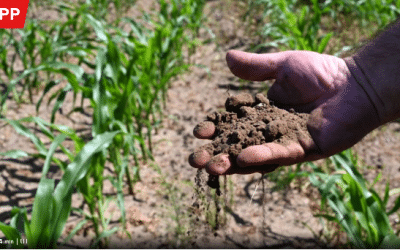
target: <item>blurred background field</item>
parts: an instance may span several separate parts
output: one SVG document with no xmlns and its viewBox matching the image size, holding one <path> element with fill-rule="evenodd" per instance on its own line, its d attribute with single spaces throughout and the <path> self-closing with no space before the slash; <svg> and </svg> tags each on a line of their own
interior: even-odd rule
<svg viewBox="0 0 400 250">
<path fill-rule="evenodd" d="M 400 137 L 399 121 L 391 122 L 373 131 L 354 147 L 329 158 L 315 162 L 282 167 L 261 179 L 258 174 L 220 178 L 223 195 L 219 196 L 205 185 L 206 174 L 191 168 L 187 162 L 188 154 L 205 142 L 194 139 L 191 129 L 210 112 L 223 109 L 226 96 L 244 91 L 252 93 L 266 92 L 274 81 L 250 82 L 237 79 L 227 70 L 224 54 L 230 49 L 267 53 L 289 50 L 309 50 L 343 57 L 348 56 L 376 33 L 400 15 L 400 1 L 343 1 L 259 0 L 253 1 L 213 0 L 156 0 L 152 1 L 110 0 L 43 1 L 31 0 L 24 30 L 0 30 L 0 127 L 0 239 L 4 248 L 25 246 L 31 248 L 157 248 L 161 247 L 198 248 L 211 247 L 236 248 L 249 247 L 300 248 L 319 247 L 362 248 L 399 247 Z"/>
</svg>

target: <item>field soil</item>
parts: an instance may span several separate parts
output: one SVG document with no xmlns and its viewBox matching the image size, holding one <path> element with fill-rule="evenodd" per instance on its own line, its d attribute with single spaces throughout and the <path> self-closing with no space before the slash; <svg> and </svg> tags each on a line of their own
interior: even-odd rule
<svg viewBox="0 0 400 250">
<path fill-rule="evenodd" d="M 249 44 L 255 42 L 248 35 L 239 15 L 244 7 L 240 2 L 233 4 L 229 1 L 216 0 L 207 2 L 205 13 L 207 20 L 206 25 L 217 36 L 212 42 L 201 45 L 191 59 L 194 63 L 205 67 L 193 66 L 189 72 L 174 81 L 168 93 L 168 101 L 162 126 L 153 135 L 155 162 L 143 163 L 140 170 L 141 180 L 135 186 L 135 195 L 129 195 L 127 186 L 125 192 L 125 206 L 127 213 L 127 230 L 131 237 L 124 232 L 119 232 L 110 237 L 110 248 L 169 248 L 173 247 L 198 248 L 315 248 L 340 247 L 345 238 L 343 234 L 326 242 L 321 235 L 326 231 L 321 221 L 313 216 L 318 210 L 318 192 L 310 186 L 292 184 L 280 191 L 273 191 L 275 183 L 268 180 L 260 184 L 260 174 L 230 176 L 226 182 L 229 186 L 221 192 L 227 202 L 227 212 L 223 215 L 218 229 L 213 230 L 207 221 L 205 208 L 207 204 L 199 198 L 198 194 L 211 192 L 205 183 L 206 174 L 191 167 L 188 162 L 188 157 L 197 148 L 211 142 L 197 139 L 193 135 L 194 126 L 208 119 L 207 115 L 225 110 L 225 102 L 228 97 L 243 93 L 247 93 L 253 96 L 272 85 L 273 81 L 261 82 L 243 82 L 231 74 L 225 62 L 225 54 L 230 49 L 246 50 Z M 390 180 L 391 188 L 400 188 L 400 125 L 396 122 L 391 122 L 373 131 L 353 147 L 365 167 L 360 170 L 369 181 L 373 180 L 380 171 L 384 178 L 375 187 L 382 193 L 385 180 Z M 27 158 L 17 160 L 0 157 L 0 221 L 10 223 L 10 211 L 13 206 L 26 207 L 31 211 L 36 189 L 41 176 L 43 160 Z M 75 113 L 69 117 L 65 116 L 72 108 L 73 95 L 69 92 L 61 112 L 57 114 L 55 123 L 69 126 L 90 139 L 91 115 L 90 103 L 85 102 L 85 114 Z M 78 213 L 72 212 L 60 241 L 60 248 L 88 248 L 94 237 L 93 227 L 89 224 L 85 226 L 67 243 L 61 242 L 82 218 Z M 32 153 L 37 152 L 30 140 L 16 133 L 12 127 L 2 122 L 0 137 L 0 152 L 19 149 Z M 11 98 L 7 103 L 6 117 L 12 119 L 36 115 L 35 104 L 17 105 Z M 105 213 L 111 218 L 110 227 L 119 226 L 119 209 L 112 201 Z M 52 104 L 41 106 L 38 116 L 49 122 Z M 87 209 L 78 193 L 73 195 L 73 207 Z M 60 180 L 62 173 L 55 165 L 50 168 L 50 177 Z M 48 142 L 45 136 L 33 124 L 29 126 L 42 141 Z M 116 193 L 111 183 L 105 182 L 105 195 L 112 195 Z M 57 18 L 56 13 L 43 11 L 40 17 L 48 19 Z M 203 29 L 201 33 L 202 41 L 210 38 L 210 33 Z M 63 145 L 72 151 L 74 143 L 67 141 Z M 137 6 L 147 9 L 146 1 L 138 1 Z M 389 217 L 396 225 L 398 217 Z M 55 156 L 66 160 L 59 151 Z M 35 103 L 40 97 L 41 91 L 34 98 Z M 107 165 L 108 175 L 113 168 Z M 262 53 L 275 52 L 265 49 Z M 266 196 L 262 199 L 263 187 Z M 318 164 L 325 162 L 321 159 Z"/>
<path fill-rule="evenodd" d="M 258 93 L 254 98 L 248 93 L 242 93 L 237 95 L 228 97 L 225 103 L 225 107 L 226 111 L 212 113 L 207 116 L 207 120 L 198 124 L 194 129 L 194 136 L 198 135 L 202 138 L 210 138 L 203 136 L 208 135 L 216 135 L 209 139 L 213 141 L 195 150 L 195 152 L 189 156 L 189 162 L 193 167 L 202 168 L 210 159 L 218 164 L 219 158 L 209 158 L 221 154 L 228 154 L 233 165 L 228 172 L 221 164 L 215 171 L 217 175 L 233 173 L 238 167 L 236 164 L 237 158 L 241 151 L 250 146 L 273 142 L 284 145 L 303 139 L 311 140 L 311 136 L 308 132 L 307 127 L 307 121 L 310 114 L 302 113 L 297 113 L 292 109 L 288 111 L 274 106 L 272 101 L 270 102 L 264 94 Z M 270 172 L 276 168 L 277 164 L 269 169 L 265 168 L 265 172 Z M 199 134 L 199 131 L 207 131 L 206 134 Z"/>
</svg>

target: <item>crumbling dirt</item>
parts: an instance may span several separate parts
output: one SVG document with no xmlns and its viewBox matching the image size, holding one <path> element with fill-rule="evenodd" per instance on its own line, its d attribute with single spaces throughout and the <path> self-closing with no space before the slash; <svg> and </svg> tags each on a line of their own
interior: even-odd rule
<svg viewBox="0 0 400 250">
<path fill-rule="evenodd" d="M 269 101 L 263 94 L 259 93 L 254 98 L 248 92 L 234 96 L 228 97 L 225 104 L 226 111 L 220 112 L 215 112 L 207 116 L 207 120 L 201 123 L 194 129 L 194 133 L 200 130 L 208 127 L 212 128 L 212 122 L 215 126 L 215 131 L 212 129 L 207 130 L 210 137 L 213 133 L 212 143 L 206 145 L 199 148 L 193 155 L 200 154 L 204 149 L 212 156 L 220 154 L 229 154 L 234 164 L 240 152 L 247 147 L 254 145 L 259 145 L 270 142 L 275 142 L 281 144 L 286 145 L 290 142 L 297 141 L 302 136 L 311 136 L 308 132 L 307 127 L 308 113 L 297 113 L 292 109 L 288 111 L 274 106 L 272 101 Z"/>
</svg>

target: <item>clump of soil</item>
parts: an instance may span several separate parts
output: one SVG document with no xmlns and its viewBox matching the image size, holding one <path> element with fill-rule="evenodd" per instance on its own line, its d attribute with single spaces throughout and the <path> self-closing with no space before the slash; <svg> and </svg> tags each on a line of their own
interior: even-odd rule
<svg viewBox="0 0 400 250">
<path fill-rule="evenodd" d="M 205 149 L 212 157 L 222 153 L 229 154 L 234 161 L 241 151 L 246 148 L 253 145 L 258 145 L 270 142 L 274 142 L 285 145 L 292 141 L 298 141 L 298 138 L 306 136 L 311 137 L 307 129 L 308 113 L 298 113 L 291 109 L 288 111 L 274 106 L 272 101 L 269 101 L 263 94 L 259 93 L 253 98 L 249 93 L 244 93 L 227 98 L 225 105 L 226 111 L 209 114 L 206 121 L 199 124 L 194 130 L 194 134 L 200 129 L 209 126 L 212 122 L 215 126 L 215 130 L 208 132 L 215 135 L 212 139 L 212 143 L 205 145 L 195 152 L 194 155 Z"/>
</svg>

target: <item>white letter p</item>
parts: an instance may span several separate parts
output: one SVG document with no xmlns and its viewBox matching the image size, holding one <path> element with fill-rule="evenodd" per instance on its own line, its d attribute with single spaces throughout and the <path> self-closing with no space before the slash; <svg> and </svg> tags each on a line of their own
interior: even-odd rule
<svg viewBox="0 0 400 250">
<path fill-rule="evenodd" d="M 18 16 L 20 14 L 20 10 L 17 8 L 11 8 L 11 20 L 15 19 L 14 18 L 14 16 Z"/>
<path fill-rule="evenodd" d="M 3 16 L 5 16 L 9 14 L 9 10 L 6 8 L 0 8 L 0 20 L 4 19 L 3 18 Z"/>
</svg>

